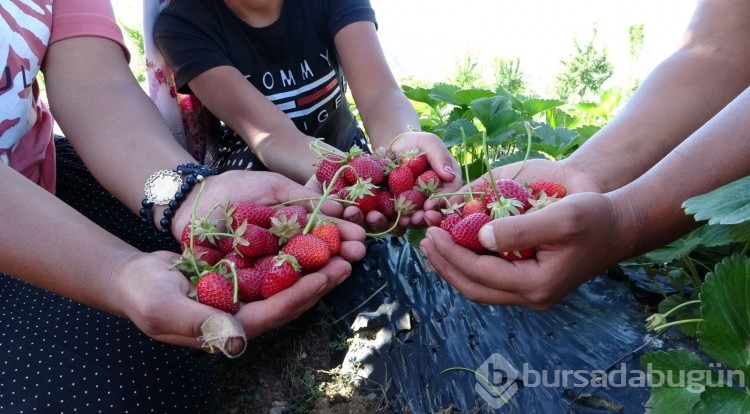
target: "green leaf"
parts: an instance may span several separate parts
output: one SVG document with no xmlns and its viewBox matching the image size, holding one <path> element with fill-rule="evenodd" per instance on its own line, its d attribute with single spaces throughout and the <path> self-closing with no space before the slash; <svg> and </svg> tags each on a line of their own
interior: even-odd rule
<svg viewBox="0 0 750 414">
<path fill-rule="evenodd" d="M 532 117 L 537 114 L 548 110 L 556 108 L 564 104 L 564 102 L 559 100 L 533 98 L 522 101 L 522 107 L 517 109 L 524 115 L 528 117 Z"/>
<path fill-rule="evenodd" d="M 456 91 L 454 95 L 456 100 L 460 105 L 465 106 L 469 106 L 474 100 L 482 98 L 489 98 L 495 95 L 490 91 L 481 89 L 466 89 Z"/>
<path fill-rule="evenodd" d="M 698 342 L 708 355 L 725 365 L 734 369 L 740 369 L 745 372 L 746 378 L 750 378 L 750 259 L 737 253 L 726 258 L 716 265 L 715 271 L 708 274 L 705 279 L 700 296 L 702 304 L 701 313 L 704 320 L 700 325 L 698 333 Z"/>
<path fill-rule="evenodd" d="M 441 101 L 453 105 L 460 106 L 460 102 L 455 98 L 455 93 L 461 89 L 458 86 L 441 83 L 434 85 L 429 94 L 429 97 L 435 100 Z"/>
<path fill-rule="evenodd" d="M 701 240 L 698 238 L 683 237 L 663 247 L 647 253 L 646 257 L 656 263 L 668 263 L 686 256 L 696 249 L 701 244 Z"/>
<path fill-rule="evenodd" d="M 407 86 L 402 86 L 402 89 L 407 98 L 413 101 L 424 103 L 434 108 L 437 106 L 437 101 L 430 97 L 430 90 L 423 88 L 419 87 L 415 88 Z"/>
<path fill-rule="evenodd" d="M 711 387 L 706 389 L 701 395 L 700 400 L 694 407 L 692 413 L 697 414 L 737 413 L 746 413 L 750 412 L 750 395 L 746 392 L 744 393 L 732 388 L 724 387 Z"/>
<path fill-rule="evenodd" d="M 471 103 L 471 110 L 473 114 L 481 123 L 485 128 L 489 138 L 499 135 L 500 132 L 506 129 L 513 123 L 522 120 L 519 114 L 511 108 L 511 102 L 507 98 L 497 96 L 489 98 L 481 98 Z"/>
<path fill-rule="evenodd" d="M 700 394 L 695 392 L 687 387 L 687 381 L 679 381 L 678 372 L 694 371 L 705 371 L 709 369 L 705 363 L 695 354 L 683 349 L 674 349 L 667 351 L 659 351 L 647 353 L 640 358 L 641 366 L 645 367 L 652 385 L 650 398 L 646 403 L 646 414 L 662 414 L 689 413 L 700 398 Z M 672 376 L 670 381 L 668 375 Z"/>
<path fill-rule="evenodd" d="M 709 220 L 709 224 L 738 224 L 750 220 L 750 175 L 730 183 L 708 193 L 691 198 L 685 201 L 682 206 L 688 214 L 694 214 L 696 221 Z"/>
<path fill-rule="evenodd" d="M 443 140 L 445 144 L 449 148 L 453 146 L 460 145 L 463 143 L 464 137 L 469 138 L 480 134 L 478 129 L 471 121 L 464 119 L 460 119 L 449 124 L 445 130 L 443 136 Z"/>
</svg>

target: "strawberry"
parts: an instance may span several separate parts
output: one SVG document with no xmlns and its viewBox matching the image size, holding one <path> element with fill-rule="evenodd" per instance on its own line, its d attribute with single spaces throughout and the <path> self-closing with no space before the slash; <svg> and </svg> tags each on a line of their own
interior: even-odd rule
<svg viewBox="0 0 750 414">
<path fill-rule="evenodd" d="M 216 242 L 216 238 L 213 236 L 206 236 L 205 233 L 215 232 L 215 226 L 207 220 L 198 219 L 186 225 L 181 234 L 181 244 L 183 251 L 191 246 L 191 234 L 192 236 L 192 246 L 202 246 L 210 248 L 215 248 L 214 242 Z"/>
<path fill-rule="evenodd" d="M 240 300 L 248 302 L 259 300 L 263 298 L 261 291 L 262 284 L 268 270 L 260 266 L 255 266 L 239 269 L 237 272 L 238 291 Z"/>
<path fill-rule="evenodd" d="M 352 202 L 365 214 L 371 211 L 375 210 L 377 201 L 375 193 L 378 189 L 369 182 L 369 178 L 363 181 L 361 180 L 352 186 L 346 187 L 339 192 L 338 197 Z"/>
<path fill-rule="evenodd" d="M 416 180 L 416 184 L 422 193 L 429 197 L 431 195 L 437 192 L 442 183 L 441 179 L 439 177 L 435 171 L 431 170 L 427 170 L 418 176 Z"/>
<path fill-rule="evenodd" d="M 225 262 L 222 265 L 226 272 L 229 272 L 229 263 L 233 263 L 236 270 L 237 270 L 253 266 L 254 262 L 252 258 L 246 258 L 242 256 L 238 253 L 234 251 L 230 251 L 224 255 L 222 259 Z M 226 238 L 231 241 L 231 238 Z"/>
<path fill-rule="evenodd" d="M 519 251 L 518 250 L 510 252 L 498 252 L 499 256 L 509 261 L 522 260 L 530 259 L 534 257 L 536 250 L 535 248 L 527 248 Z"/>
<path fill-rule="evenodd" d="M 297 259 L 301 272 L 306 273 L 316 270 L 324 266 L 328 261 L 330 257 L 330 249 L 327 243 L 320 238 L 312 234 L 298 234 L 289 239 L 282 249 L 282 253 L 292 256 Z"/>
<path fill-rule="evenodd" d="M 223 253 L 215 248 L 197 245 L 192 248 L 192 253 L 196 261 L 203 262 L 203 266 L 212 266 L 219 262 L 223 258 Z M 188 247 L 182 255 L 190 254 L 191 251 Z"/>
<path fill-rule="evenodd" d="M 331 256 L 336 255 L 340 252 L 341 242 L 341 234 L 334 222 L 328 221 L 324 221 L 315 226 L 309 233 L 323 240 L 328 245 L 330 254 Z"/>
<path fill-rule="evenodd" d="M 271 223 L 271 218 L 274 213 L 274 209 L 268 206 L 246 201 L 240 201 L 231 203 L 227 211 L 227 224 L 229 228 L 234 231 L 244 222 L 266 228 L 270 227 Z"/>
<path fill-rule="evenodd" d="M 513 215 L 518 215 L 523 214 L 528 208 L 532 208 L 529 200 L 531 196 L 527 190 L 522 185 L 515 181 L 510 179 L 500 179 L 495 182 L 497 194 L 493 188 L 489 188 L 486 193 L 485 202 L 486 208 L 490 210 L 490 214 L 492 218 L 498 218 Z"/>
<path fill-rule="evenodd" d="M 486 213 L 487 209 L 484 202 L 479 199 L 474 199 L 465 203 L 461 210 L 461 213 L 463 217 L 476 213 Z"/>
<path fill-rule="evenodd" d="M 447 213 L 441 222 L 440 226 L 444 231 L 450 232 L 451 230 L 462 218 L 460 214 L 454 212 L 454 213 Z"/>
<path fill-rule="evenodd" d="M 538 198 L 543 191 L 547 197 L 553 198 L 563 198 L 567 194 L 567 190 L 561 183 L 552 180 L 542 179 L 537 178 L 528 183 L 527 187 L 532 192 L 530 193 Z"/>
<path fill-rule="evenodd" d="M 318 163 L 316 164 L 315 175 L 318 181 L 323 185 L 327 187 L 333 180 L 333 178 L 338 170 L 344 164 L 344 159 L 342 156 L 335 154 L 327 154 L 319 159 Z M 334 183 L 332 193 L 336 193 L 337 192 L 346 185 L 343 174 L 340 174 Z"/>
<path fill-rule="evenodd" d="M 278 238 L 271 233 L 268 229 L 251 224 L 244 223 L 239 228 L 235 237 L 234 247 L 244 258 L 252 258 L 275 253 L 278 249 Z"/>
<path fill-rule="evenodd" d="M 428 169 L 429 165 L 426 154 L 421 152 L 417 149 L 407 151 L 402 157 L 401 160 L 401 165 L 404 165 L 411 169 L 415 177 L 420 175 Z"/>
<path fill-rule="evenodd" d="M 279 255 L 274 259 L 263 280 L 261 287 L 261 294 L 263 298 L 268 298 L 285 289 L 291 286 L 300 279 L 299 265 L 293 257 L 286 255 Z"/>
<path fill-rule="evenodd" d="M 273 218 L 277 218 L 286 217 L 287 220 L 292 220 L 294 215 L 296 214 L 296 219 L 300 226 L 300 227 L 304 228 L 307 223 L 307 212 L 303 206 L 297 205 L 284 205 L 276 208 L 272 216 Z M 265 227 L 268 228 L 271 226 L 270 225 Z"/>
<path fill-rule="evenodd" d="M 386 218 L 391 219 L 395 219 L 397 215 L 395 208 L 395 203 L 393 193 L 389 190 L 382 190 L 376 193 L 376 210 L 382 213 Z"/>
<path fill-rule="evenodd" d="M 467 248 L 477 252 L 482 252 L 486 250 L 479 240 L 478 235 L 480 229 L 492 220 L 489 215 L 482 213 L 474 213 L 467 216 L 465 216 L 453 226 L 449 233 L 456 244 Z"/>
<path fill-rule="evenodd" d="M 402 192 L 412 188 L 416 185 L 415 175 L 411 169 L 404 165 L 400 165 L 391 170 L 388 176 L 388 185 L 392 193 L 397 196 Z"/>
<path fill-rule="evenodd" d="M 350 159 L 348 163 L 348 166 L 353 168 L 346 168 L 343 172 L 344 178 L 347 183 L 351 185 L 356 183 L 358 179 L 364 180 L 369 178 L 371 183 L 374 185 L 378 185 L 383 182 L 385 175 L 385 171 L 380 163 L 374 159 L 368 154 L 363 153 Z"/>
<path fill-rule="evenodd" d="M 407 216 L 412 214 L 416 211 L 422 209 L 426 200 L 426 196 L 419 190 L 413 188 L 404 191 L 399 194 L 395 202 L 395 211 L 403 216 Z"/>
<path fill-rule="evenodd" d="M 232 282 L 224 276 L 215 272 L 209 272 L 200 276 L 196 284 L 196 293 L 198 302 L 224 311 L 231 314 L 237 313 L 240 308 L 240 303 L 234 301 L 234 286 Z"/>
</svg>

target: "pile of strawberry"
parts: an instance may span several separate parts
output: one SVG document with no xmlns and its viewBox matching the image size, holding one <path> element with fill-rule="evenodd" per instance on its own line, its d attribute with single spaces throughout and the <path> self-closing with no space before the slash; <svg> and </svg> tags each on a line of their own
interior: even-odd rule
<svg viewBox="0 0 750 414">
<path fill-rule="evenodd" d="M 494 186 L 489 180 L 480 180 L 473 183 L 464 203 L 454 204 L 443 210 L 443 218 L 440 227 L 449 232 L 455 243 L 479 253 L 486 254 L 494 254 L 481 244 L 478 237 L 479 230 L 486 224 L 494 219 L 514 215 L 527 214 L 540 209 L 565 196 L 567 192 L 565 187 L 556 181 L 541 179 L 535 179 L 526 184 L 510 179 L 497 179 Z M 536 248 L 528 248 L 520 251 L 498 252 L 499 256 L 510 261 L 534 258 Z"/>
<path fill-rule="evenodd" d="M 309 223 L 308 218 L 313 219 L 302 206 L 294 205 L 272 207 L 249 202 L 233 202 L 226 206 L 220 219 L 196 218 L 182 232 L 182 256 L 174 266 L 190 278 L 195 287 L 193 294 L 199 302 L 233 314 L 239 311 L 241 304 L 267 298 L 291 286 L 303 276 L 324 266 L 331 257 L 339 253 L 341 242 L 339 230 L 333 221 L 324 219 Z"/>
<path fill-rule="evenodd" d="M 382 149 L 372 154 L 364 153 L 359 147 L 353 147 L 348 153 L 341 155 L 335 153 L 318 151 L 319 159 L 316 165 L 315 175 L 318 181 L 337 199 L 349 204 L 358 206 L 364 214 L 377 210 L 389 219 L 396 219 L 403 216 L 408 216 L 421 209 L 427 199 L 438 191 L 442 183 L 437 173 L 430 168 L 426 154 L 416 149 L 408 151 L 403 154 L 398 154 Z"/>
</svg>

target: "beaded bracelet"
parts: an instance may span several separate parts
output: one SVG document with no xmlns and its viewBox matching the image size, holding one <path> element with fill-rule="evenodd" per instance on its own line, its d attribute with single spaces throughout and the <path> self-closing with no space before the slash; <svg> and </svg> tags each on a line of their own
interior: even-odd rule
<svg viewBox="0 0 750 414">
<path fill-rule="evenodd" d="M 162 170 L 155 173 L 147 180 L 145 187 L 146 196 L 141 203 L 142 207 L 139 212 L 143 220 L 148 223 L 158 232 L 165 235 L 171 234 L 171 222 L 177 210 L 195 185 L 203 181 L 205 177 L 218 174 L 218 168 L 213 168 L 194 163 L 180 164 L 175 170 Z M 153 207 L 155 205 L 168 205 L 164 212 L 164 216 L 159 222 L 161 229 L 154 222 Z M 167 199 L 163 191 L 173 187 L 178 186 L 171 199 Z M 182 183 L 181 176 L 185 174 L 189 174 Z"/>
</svg>

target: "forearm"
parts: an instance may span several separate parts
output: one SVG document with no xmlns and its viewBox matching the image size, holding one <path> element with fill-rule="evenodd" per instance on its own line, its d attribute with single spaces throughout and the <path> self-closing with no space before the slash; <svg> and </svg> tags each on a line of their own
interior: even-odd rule
<svg viewBox="0 0 750 414">
<path fill-rule="evenodd" d="M 627 242 L 632 254 L 643 253 L 673 241 L 698 225 L 692 216 L 687 216 L 682 207 L 683 202 L 691 197 L 706 193 L 732 181 L 750 175 L 750 119 L 747 115 L 747 109 L 750 104 L 750 89 L 748 89 L 704 126 L 698 130 L 647 173 L 629 185 L 611 193 L 612 200 L 623 210 L 623 216 L 627 218 L 617 233 L 632 240 Z"/>
<path fill-rule="evenodd" d="M 388 147 L 394 139 L 405 132 L 421 129 L 418 116 L 414 108 L 398 87 L 381 90 L 378 94 L 365 101 L 356 103 L 373 148 Z"/>
<path fill-rule="evenodd" d="M 7 192 L 0 199 L 0 207 L 5 218 L 0 222 L 0 243 L 3 247 L 0 257 L 0 273 L 6 273 L 27 282 L 105 311 L 120 314 L 114 298 L 108 297 L 113 290 L 110 282 L 113 270 L 137 252 L 134 248 L 107 233 L 46 191 L 35 185 L 10 168 L 0 163 L 0 180 Z"/>
<path fill-rule="evenodd" d="M 724 107 L 750 84 L 750 68 L 747 64 L 750 54 L 746 40 L 750 34 L 750 28 L 746 23 L 750 17 L 750 12 L 743 2 L 713 1 L 700 1 L 693 21 L 686 32 L 684 45 L 654 70 L 645 80 L 620 113 L 604 128 L 587 142 L 563 163 L 580 168 L 592 178 L 600 181 L 600 187 L 605 191 L 611 191 L 634 180 L 654 165 Z"/>
<path fill-rule="evenodd" d="M 144 185 L 150 174 L 163 169 L 174 169 L 178 164 L 195 161 L 173 138 L 166 124 L 153 103 L 136 82 L 118 45 L 106 40 L 97 38 L 77 38 L 54 43 L 45 58 L 45 77 L 51 109 L 62 130 L 92 173 L 104 186 L 133 211 L 138 211 L 144 195 Z"/>
</svg>

